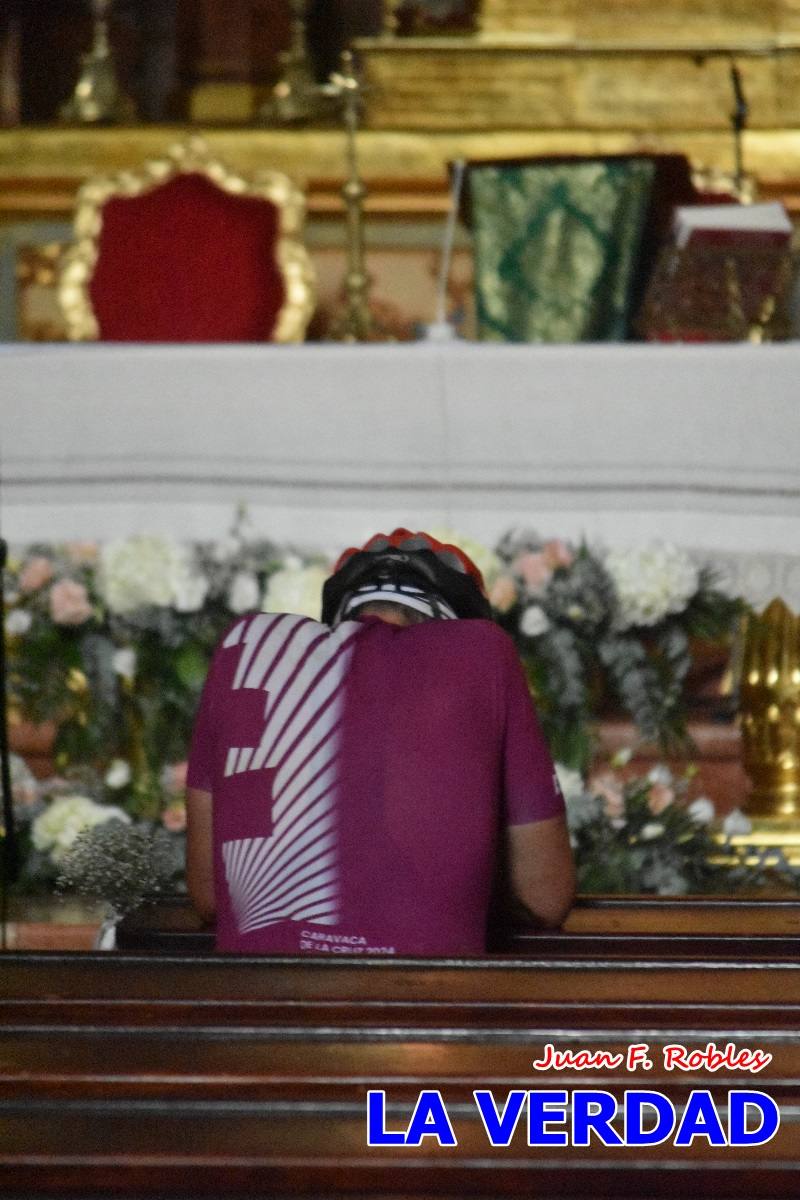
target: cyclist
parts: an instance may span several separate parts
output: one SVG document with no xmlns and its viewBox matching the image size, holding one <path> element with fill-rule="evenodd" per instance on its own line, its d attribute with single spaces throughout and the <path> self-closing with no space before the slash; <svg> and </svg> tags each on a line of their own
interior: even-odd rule
<svg viewBox="0 0 800 1200">
<path fill-rule="evenodd" d="M 574 873 L 560 790 L 513 642 L 493 621 L 480 572 L 464 553 L 427 535 L 400 529 L 344 553 L 323 588 L 322 623 L 298 615 L 255 613 L 238 619 L 215 652 L 197 716 L 189 765 L 187 870 L 190 893 L 198 910 L 209 919 L 216 912 L 218 947 L 237 952 L 435 955 L 484 953 L 487 915 L 498 854 L 505 854 L 512 891 L 539 924 L 561 923 L 573 899 Z"/>
</svg>

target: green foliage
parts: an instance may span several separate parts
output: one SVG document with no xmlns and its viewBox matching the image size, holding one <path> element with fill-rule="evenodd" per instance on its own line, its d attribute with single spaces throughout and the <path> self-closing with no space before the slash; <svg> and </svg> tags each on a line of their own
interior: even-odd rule
<svg viewBox="0 0 800 1200">
<path fill-rule="evenodd" d="M 734 892 L 779 884 L 797 889 L 800 885 L 800 875 L 774 847 L 760 856 L 747 849 L 733 846 L 723 824 L 713 815 L 713 807 L 706 798 L 687 806 L 689 775 L 677 779 L 662 765 L 645 776 L 626 781 L 610 771 L 595 778 L 581 791 L 567 796 L 567 813 L 580 893 L 644 893 L 673 895 Z"/>
<path fill-rule="evenodd" d="M 665 754 L 688 753 L 691 749 L 686 730 L 685 684 L 692 660 L 692 640 L 731 640 L 743 605 L 720 591 L 709 568 L 698 568 L 674 546 L 608 556 L 584 544 L 576 548 L 562 542 L 541 540 L 534 534 L 508 535 L 499 546 L 506 586 L 497 594 L 508 595 L 510 581 L 515 601 L 497 617 L 517 642 L 554 756 L 566 765 L 586 771 L 591 759 L 591 723 L 603 698 L 611 698 L 632 719 L 642 740 L 658 744 Z"/>
</svg>

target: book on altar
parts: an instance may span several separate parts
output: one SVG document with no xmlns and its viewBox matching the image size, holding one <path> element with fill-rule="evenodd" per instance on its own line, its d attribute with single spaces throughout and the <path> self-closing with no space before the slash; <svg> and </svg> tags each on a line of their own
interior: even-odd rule
<svg viewBox="0 0 800 1200">
<path fill-rule="evenodd" d="M 779 202 L 763 203 L 680 206 L 675 209 L 673 224 L 674 243 L 679 250 L 689 245 L 718 245 L 729 244 L 757 246 L 767 244 L 778 246 L 788 244 L 793 232 L 793 226 L 784 205 Z"/>
</svg>

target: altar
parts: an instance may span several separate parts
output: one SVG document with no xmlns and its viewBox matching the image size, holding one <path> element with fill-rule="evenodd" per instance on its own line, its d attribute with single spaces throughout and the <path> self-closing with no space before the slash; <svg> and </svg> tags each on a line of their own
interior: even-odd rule
<svg viewBox="0 0 800 1200">
<path fill-rule="evenodd" d="M 726 572 L 730 585 L 758 605 L 778 594 L 796 606 L 800 600 L 800 467 L 800 411 L 795 401 L 800 351 L 797 346 L 481 346 L 455 342 L 447 345 L 304 346 L 9 346 L 0 351 L 0 445 L 2 534 L 12 544 L 157 532 L 199 541 L 226 533 L 239 506 L 245 506 L 255 530 L 276 541 L 331 553 L 379 528 L 401 524 L 450 528 L 491 545 L 511 526 L 535 527 L 542 535 L 623 545 L 662 539 L 702 552 Z"/>
</svg>

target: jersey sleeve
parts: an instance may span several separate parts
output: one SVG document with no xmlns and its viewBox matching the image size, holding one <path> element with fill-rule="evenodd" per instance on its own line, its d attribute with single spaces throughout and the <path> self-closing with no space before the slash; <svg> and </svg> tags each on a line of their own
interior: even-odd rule
<svg viewBox="0 0 800 1200">
<path fill-rule="evenodd" d="M 506 823 L 513 826 L 530 823 L 565 814 L 565 805 L 552 758 L 532 701 L 526 677 L 514 646 L 509 638 L 504 659 L 504 676 L 501 693 L 504 698 L 505 716 L 503 755 L 504 802 Z"/>
</svg>

